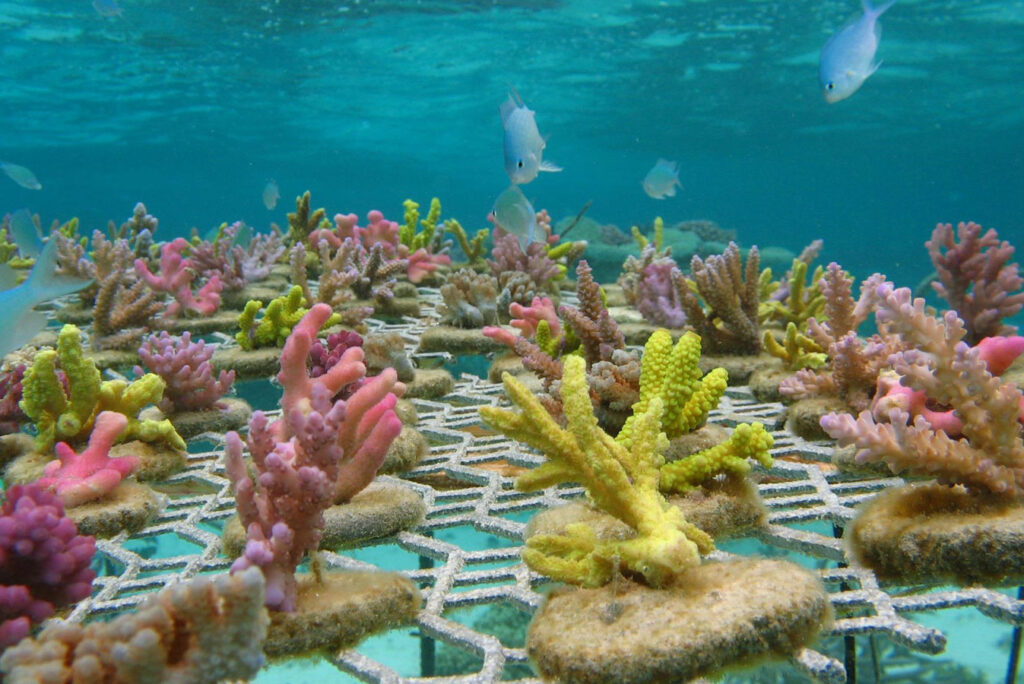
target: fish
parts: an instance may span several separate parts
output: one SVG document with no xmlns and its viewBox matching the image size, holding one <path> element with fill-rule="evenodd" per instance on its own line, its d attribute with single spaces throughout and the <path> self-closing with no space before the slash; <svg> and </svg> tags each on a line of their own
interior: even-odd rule
<svg viewBox="0 0 1024 684">
<path fill-rule="evenodd" d="M 896 2 L 891 0 L 877 7 L 873 6 L 869 0 L 862 0 L 863 14 L 853 19 L 831 36 L 822 48 L 819 59 L 819 81 L 825 100 L 831 104 L 849 97 L 860 88 L 864 81 L 878 69 L 882 62 L 874 62 L 881 34 L 881 26 L 877 19 Z"/>
<path fill-rule="evenodd" d="M 21 256 L 28 258 L 37 258 L 43 250 L 43 242 L 39 229 L 33 220 L 29 210 L 24 208 L 16 211 L 11 215 L 9 225 L 12 241 L 18 245 Z"/>
<path fill-rule="evenodd" d="M 262 201 L 267 210 L 273 210 L 276 206 L 277 202 L 280 197 L 279 189 L 275 180 L 271 179 L 266 183 L 262 193 Z"/>
<path fill-rule="evenodd" d="M 122 8 L 118 6 L 116 0 L 92 0 L 92 6 L 99 15 L 105 17 L 111 17 L 120 16 L 123 12 Z"/>
<path fill-rule="evenodd" d="M 540 241 L 539 234 L 539 228 L 534 209 L 517 184 L 513 183 L 496 199 L 492 212 L 493 221 L 505 231 L 516 236 L 524 253 L 529 244 Z"/>
<path fill-rule="evenodd" d="M 7 264 L 0 264 L 0 283 L 7 287 L 0 292 L 0 357 L 22 347 L 47 326 L 47 319 L 43 314 L 33 310 L 37 304 L 75 292 L 89 285 L 91 280 L 55 273 L 57 262 L 57 240 L 51 237 L 46 243 L 25 281 L 20 285 L 11 287 L 17 276 L 13 269 Z"/>
<path fill-rule="evenodd" d="M 32 190 L 39 190 L 43 187 L 32 171 L 25 167 L 13 163 L 0 161 L 0 167 L 7 176 L 20 186 Z"/>
<path fill-rule="evenodd" d="M 643 189 L 648 196 L 655 199 L 661 199 L 676 196 L 676 186 L 682 187 L 678 177 L 678 163 L 659 158 L 656 163 L 646 175 L 642 182 Z"/>
<path fill-rule="evenodd" d="M 505 170 L 513 184 L 524 184 L 533 181 L 541 171 L 550 172 L 560 172 L 562 168 L 550 162 L 543 161 L 543 151 L 546 146 L 545 139 L 540 135 L 535 119 L 535 112 L 526 107 L 517 93 L 513 89 L 499 109 L 504 130 L 504 148 Z"/>
</svg>

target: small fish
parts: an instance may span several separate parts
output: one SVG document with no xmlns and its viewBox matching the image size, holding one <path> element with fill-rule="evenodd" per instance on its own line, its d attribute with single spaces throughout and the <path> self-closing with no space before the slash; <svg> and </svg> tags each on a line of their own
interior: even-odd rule
<svg viewBox="0 0 1024 684">
<path fill-rule="evenodd" d="M 43 250 L 43 244 L 41 234 L 28 209 L 23 208 L 14 212 L 11 216 L 9 225 L 12 241 L 17 244 L 22 257 L 31 258 L 37 258 Z"/>
<path fill-rule="evenodd" d="M 505 169 L 512 182 L 516 184 L 524 184 L 533 181 L 540 171 L 553 172 L 562 171 L 561 167 L 542 160 L 543 151 L 546 146 L 545 140 L 541 137 L 535 119 L 535 112 L 526 107 L 517 93 L 513 89 L 499 109 L 504 130 L 504 147 Z"/>
<path fill-rule="evenodd" d="M 863 14 L 852 20 L 830 37 L 821 50 L 819 62 L 819 82 L 826 101 L 832 103 L 845 99 L 858 90 L 867 78 L 877 70 L 881 63 L 874 61 L 882 29 L 877 19 L 894 4 L 895 0 L 891 0 L 878 7 L 874 7 L 869 0 L 862 0 Z"/>
<path fill-rule="evenodd" d="M 275 180 L 269 179 L 262 193 L 262 201 L 267 210 L 273 210 L 276 206 L 277 202 L 280 197 L 279 189 Z"/>
<path fill-rule="evenodd" d="M 643 189 L 648 196 L 655 199 L 661 199 L 676 196 L 676 186 L 682 187 L 678 177 L 678 163 L 659 158 L 656 163 L 650 170 L 642 181 Z"/>
<path fill-rule="evenodd" d="M 517 236 L 520 246 L 525 251 L 529 244 L 539 241 L 539 229 L 534 209 L 517 184 L 513 184 L 496 199 L 492 212 L 494 223 L 507 232 Z"/>
<path fill-rule="evenodd" d="M 46 327 L 47 320 L 44 315 L 33 310 L 34 306 L 42 302 L 72 293 L 87 286 L 91 281 L 55 273 L 57 254 L 57 241 L 51 237 L 47 242 L 27 278 L 21 285 L 0 291 L 0 357 L 21 347 Z M 9 285 L 15 281 L 16 275 L 8 264 L 0 264 L 0 283 Z"/>
<path fill-rule="evenodd" d="M 37 179 L 33 172 L 27 168 L 13 163 L 0 161 L 0 169 L 17 184 L 27 189 L 34 190 L 42 189 L 42 185 Z"/>
<path fill-rule="evenodd" d="M 92 0 L 92 6 L 99 15 L 105 17 L 111 17 L 120 16 L 123 12 L 122 8 L 118 6 L 116 0 Z"/>
</svg>

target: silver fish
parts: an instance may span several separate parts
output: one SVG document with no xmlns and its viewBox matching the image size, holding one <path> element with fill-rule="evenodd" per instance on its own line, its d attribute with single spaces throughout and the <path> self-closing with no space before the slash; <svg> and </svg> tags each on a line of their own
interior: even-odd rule
<svg viewBox="0 0 1024 684">
<path fill-rule="evenodd" d="M 528 183 L 535 179 L 540 171 L 553 172 L 562 171 L 561 167 L 543 160 L 543 154 L 546 144 L 539 132 L 535 119 L 535 112 L 526 107 L 517 93 L 513 89 L 507 99 L 500 107 L 500 111 L 504 132 L 504 147 L 505 169 L 511 181 L 516 184 Z"/>
<path fill-rule="evenodd" d="M 659 158 L 656 163 L 647 174 L 642 182 L 643 189 L 647 195 L 655 199 L 661 199 L 676 196 L 676 186 L 682 187 L 678 177 L 678 163 Z"/>
<path fill-rule="evenodd" d="M 270 179 L 267 183 L 262 193 L 262 201 L 267 210 L 273 210 L 276 206 L 277 202 L 280 197 L 279 189 L 275 180 Z"/>
<path fill-rule="evenodd" d="M 516 236 L 522 249 L 525 251 L 529 244 L 539 241 L 539 229 L 534 209 L 520 189 L 517 184 L 513 184 L 496 199 L 492 212 L 495 223 L 505 231 Z"/>
<path fill-rule="evenodd" d="M 891 0 L 876 8 L 867 0 L 862 0 L 863 14 L 852 20 L 830 37 L 821 50 L 819 61 L 819 82 L 826 101 L 832 103 L 845 99 L 858 90 L 867 78 L 877 70 L 881 63 L 874 61 L 882 29 L 877 19 L 894 4 L 895 0 Z"/>
<path fill-rule="evenodd" d="M 0 161 L 0 169 L 17 184 L 27 189 L 34 190 L 38 190 L 43 187 L 32 171 L 25 167 L 13 163 Z"/>
<path fill-rule="evenodd" d="M 16 210 L 10 217 L 9 228 L 13 242 L 17 243 L 21 257 L 32 258 L 37 258 L 43 250 L 43 244 L 41 235 L 28 209 L 23 209 Z"/>
</svg>

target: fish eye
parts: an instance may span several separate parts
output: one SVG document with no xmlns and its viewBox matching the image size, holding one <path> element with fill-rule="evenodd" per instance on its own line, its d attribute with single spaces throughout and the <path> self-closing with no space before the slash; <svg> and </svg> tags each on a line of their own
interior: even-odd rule
<svg viewBox="0 0 1024 684">
<path fill-rule="evenodd" d="M 524 164 L 522 160 L 519 160 L 517 163 L 517 168 L 523 168 Z"/>
<path fill-rule="evenodd" d="M 835 85 L 834 82 L 828 82 L 825 87 L 826 87 L 826 90 L 831 91 L 835 89 Z"/>
</svg>

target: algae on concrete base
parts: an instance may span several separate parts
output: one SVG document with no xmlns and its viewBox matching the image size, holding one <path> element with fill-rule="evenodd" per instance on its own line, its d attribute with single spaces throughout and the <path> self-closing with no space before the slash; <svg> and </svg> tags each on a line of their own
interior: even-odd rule
<svg viewBox="0 0 1024 684">
<path fill-rule="evenodd" d="M 847 525 L 844 537 L 849 551 L 857 562 L 874 570 L 879 579 L 903 584 L 942 582 L 991 585 L 1005 582 L 1024 583 L 1024 504 L 1013 499 L 997 497 L 989 493 L 970 493 L 961 486 L 952 487 L 931 483 L 922 483 L 886 490 L 864 505 L 855 519 Z"/>
<path fill-rule="evenodd" d="M 382 474 L 402 473 L 415 467 L 427 454 L 429 450 L 426 440 L 413 426 L 403 424 L 400 433 L 392 442 L 378 471 Z"/>
<path fill-rule="evenodd" d="M 831 439 L 820 425 L 821 417 L 831 412 L 847 413 L 850 408 L 838 397 L 823 396 L 798 400 L 788 407 L 786 426 L 791 432 L 810 441 Z"/>
<path fill-rule="evenodd" d="M 777 359 L 767 354 L 763 353 L 756 355 L 715 355 L 702 353 L 699 362 L 699 366 L 702 373 L 707 373 L 718 367 L 724 368 L 727 372 L 730 386 L 738 386 L 747 384 L 752 374 L 757 370 L 764 367 L 774 367 L 779 363 Z"/>
<path fill-rule="evenodd" d="M 355 547 L 372 539 L 383 538 L 413 527 L 420 523 L 426 514 L 426 505 L 418 494 L 410 488 L 387 482 L 375 481 L 354 496 L 349 502 L 332 506 L 324 510 L 324 530 L 319 548 L 329 550 Z M 236 515 L 229 519 L 222 535 L 223 552 L 233 559 L 241 554 L 246 545 L 246 533 Z"/>
<path fill-rule="evenodd" d="M 577 684 L 627 684 L 631 682 L 682 682 L 767 658 L 787 658 L 809 645 L 832 623 L 833 615 L 829 597 L 817 575 L 786 561 L 748 559 L 699 565 L 683 574 L 675 588 L 653 589 L 624 580 L 595 589 L 566 588 L 552 593 L 531 622 L 526 650 L 543 678 Z"/>
<path fill-rule="evenodd" d="M 460 328 L 448 325 L 440 325 L 427 328 L 420 337 L 418 351 L 423 352 L 432 352 L 445 351 L 457 354 L 483 354 L 499 352 L 508 349 L 506 345 L 484 335 L 480 329 L 468 328 Z"/>
<path fill-rule="evenodd" d="M 235 347 L 228 348 L 217 348 L 211 360 L 211 365 L 214 371 L 218 373 L 223 370 L 234 370 L 236 374 L 236 380 L 257 379 L 267 378 L 276 375 L 280 369 L 280 359 L 281 349 L 276 347 L 245 350 Z"/>
<path fill-rule="evenodd" d="M 448 371 L 442 368 L 420 368 L 416 370 L 414 379 L 406 384 L 405 398 L 438 399 L 454 390 L 454 379 Z"/>
<path fill-rule="evenodd" d="M 106 538 L 115 536 L 122 531 L 133 533 L 142 529 L 159 512 L 167 498 L 147 486 L 131 480 L 124 480 L 106 496 L 100 499 L 66 509 L 66 515 L 76 522 L 79 534 Z"/>
<path fill-rule="evenodd" d="M 323 574 L 320 583 L 311 574 L 298 577 L 297 609 L 294 613 L 272 612 L 264 652 L 271 658 L 301 655 L 323 650 L 332 655 L 342 648 L 353 646 L 371 634 L 411 623 L 415 619 L 421 600 L 419 591 L 409 579 L 396 573 L 374 572 L 333 572 Z"/>
</svg>

